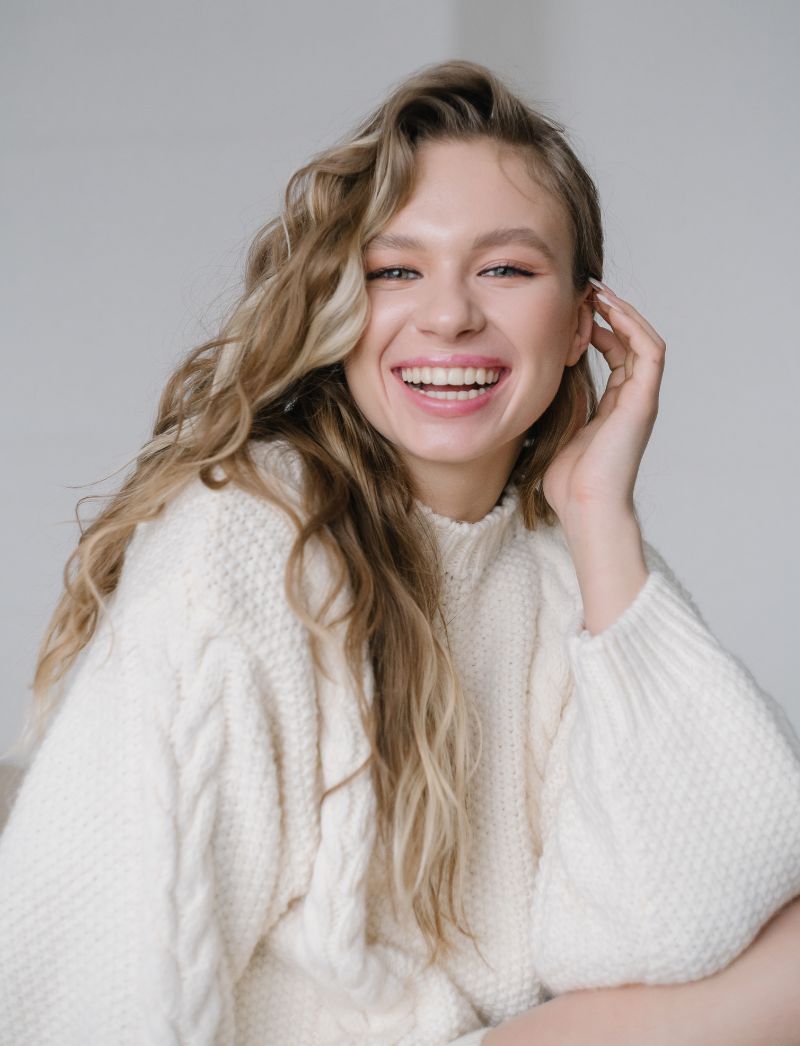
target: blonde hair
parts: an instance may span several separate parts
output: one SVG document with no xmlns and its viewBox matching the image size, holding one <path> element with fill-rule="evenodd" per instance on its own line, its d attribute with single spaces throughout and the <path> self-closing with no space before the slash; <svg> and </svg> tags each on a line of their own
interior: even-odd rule
<svg viewBox="0 0 800 1046">
<path fill-rule="evenodd" d="M 119 490 L 81 535 L 64 568 L 64 588 L 39 650 L 33 683 L 35 729 L 40 737 L 55 703 L 53 690 L 94 634 L 104 602 L 120 580 L 126 548 L 138 523 L 155 518 L 170 499 L 196 477 L 212 489 L 231 483 L 281 506 L 294 518 L 298 532 L 287 563 L 287 597 L 313 638 L 325 629 L 299 598 L 304 545 L 313 538 L 322 543 L 338 570 L 338 588 L 349 585 L 345 647 L 372 752 L 369 763 L 377 798 L 380 836 L 390 857 L 392 895 L 412 912 L 429 946 L 431 961 L 452 949 L 448 923 L 474 940 L 463 907 L 464 870 L 471 837 L 467 798 L 473 768 L 467 705 L 451 655 L 440 603 L 440 569 L 435 538 L 414 506 L 412 480 L 398 451 L 362 416 L 347 387 L 342 364 L 363 333 L 369 315 L 363 261 L 364 244 L 401 208 L 413 189 L 416 148 L 426 140 L 488 138 L 518 147 L 535 181 L 559 200 L 573 237 L 572 280 L 577 292 L 602 275 L 602 224 L 595 185 L 565 139 L 562 126 L 525 104 L 491 70 L 456 59 L 422 68 L 393 89 L 383 103 L 344 140 L 321 152 L 289 178 L 282 213 L 260 228 L 248 253 L 243 292 L 216 336 L 191 350 L 170 377 L 162 394 L 154 429 Z M 565 372 L 555 398 L 529 432 L 536 438 L 522 449 L 509 478 L 517 485 L 525 527 L 556 522 L 541 490 L 541 477 L 555 454 L 596 412 L 597 398 L 586 354 Z M 249 442 L 285 439 L 298 451 L 304 468 L 304 516 L 301 520 L 250 457 Z M 368 708 L 360 678 L 366 648 L 374 674 L 376 696 Z"/>
</svg>

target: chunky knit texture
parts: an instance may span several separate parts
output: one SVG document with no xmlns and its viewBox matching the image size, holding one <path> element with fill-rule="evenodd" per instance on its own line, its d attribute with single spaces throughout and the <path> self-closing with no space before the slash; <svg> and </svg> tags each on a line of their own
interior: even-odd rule
<svg viewBox="0 0 800 1046">
<path fill-rule="evenodd" d="M 287 606 L 282 579 L 294 528 L 280 509 L 230 486 L 214 492 L 195 480 L 154 520 L 137 528 L 108 615 L 74 669 L 62 705 L 22 784 L 0 845 L 0 1043 L 16 1046 L 250 1046 L 365 1043 L 476 1046 L 490 1027 L 566 990 L 633 983 L 670 983 L 702 978 L 730 964 L 785 902 L 800 894 L 800 743 L 781 708 L 709 631 L 697 607 L 654 548 L 645 541 L 648 578 L 629 608 L 598 636 L 585 631 L 577 579 L 561 526 L 525 531 L 513 485 L 479 523 L 454 522 L 420 505 L 436 531 L 446 566 L 445 603 L 448 629 L 467 698 L 480 717 L 483 745 L 469 812 L 477 833 L 468 868 L 466 908 L 481 954 L 465 939 L 451 959 L 425 970 L 425 944 L 415 924 L 396 919 L 388 898 L 385 855 L 375 843 L 375 796 L 364 773 L 320 803 L 322 792 L 360 765 L 368 751 L 338 636 L 323 651 L 329 679 L 314 673 L 307 632 Z M 260 465 L 281 476 L 293 497 L 300 485 L 299 462 L 289 445 L 253 446 Z M 312 601 L 325 594 L 327 564 L 316 546 L 304 577 Z M 366 656 L 362 668 L 369 700 L 374 686 Z"/>
</svg>

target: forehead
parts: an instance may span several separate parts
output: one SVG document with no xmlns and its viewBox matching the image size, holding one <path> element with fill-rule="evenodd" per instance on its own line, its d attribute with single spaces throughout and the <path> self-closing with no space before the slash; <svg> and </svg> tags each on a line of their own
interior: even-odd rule
<svg viewBox="0 0 800 1046">
<path fill-rule="evenodd" d="M 473 141 L 445 141 L 425 142 L 417 150 L 413 189 L 405 205 L 395 214 L 382 231 L 384 235 L 370 242 L 377 246 L 390 240 L 388 233 L 403 234 L 433 247 L 465 242 L 479 244 L 482 234 L 490 230 L 527 227 L 533 232 L 530 245 L 534 247 L 537 236 L 557 256 L 568 256 L 571 244 L 571 233 L 560 202 L 533 178 L 525 159 L 517 148 L 482 137 Z"/>
</svg>

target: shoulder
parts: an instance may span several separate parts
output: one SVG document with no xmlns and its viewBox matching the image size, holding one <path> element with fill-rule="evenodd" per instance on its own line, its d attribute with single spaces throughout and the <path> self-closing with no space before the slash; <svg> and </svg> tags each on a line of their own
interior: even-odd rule
<svg viewBox="0 0 800 1046">
<path fill-rule="evenodd" d="M 156 517 L 138 525 L 126 551 L 123 573 L 119 587 L 119 599 L 127 604 L 160 604 L 165 611 L 210 616 L 216 621 L 232 626 L 242 622 L 251 627 L 256 618 L 263 623 L 282 608 L 285 564 L 297 533 L 295 522 L 282 507 L 231 482 L 217 489 L 208 486 L 197 476 L 167 502 Z M 257 469 L 273 479 L 281 497 L 302 517 L 302 463 L 293 447 L 284 441 L 267 444 L 253 442 L 248 446 Z"/>
</svg>

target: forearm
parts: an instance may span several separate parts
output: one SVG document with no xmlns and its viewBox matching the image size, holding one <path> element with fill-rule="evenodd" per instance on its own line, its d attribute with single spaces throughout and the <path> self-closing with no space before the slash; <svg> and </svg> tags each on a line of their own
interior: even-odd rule
<svg viewBox="0 0 800 1046">
<path fill-rule="evenodd" d="M 571 992 L 561 995 L 493 1029 L 483 1040 L 483 1046 L 678 1046 L 713 1046 L 708 1034 L 706 982 L 700 981 L 681 985 L 649 986 L 639 984 Z"/>
<path fill-rule="evenodd" d="M 796 990 L 800 980 L 800 898 L 785 907 L 763 929 L 751 946 L 721 972 L 702 980 L 675 985 L 628 985 L 621 987 L 570 992 L 560 996 L 494 1028 L 483 1038 L 484 1046 L 800 1046 L 800 1000 Z"/>
<path fill-rule="evenodd" d="M 584 522 L 570 520 L 564 528 L 580 587 L 586 628 L 594 636 L 615 622 L 633 601 L 647 579 L 648 572 L 644 557 L 641 530 L 633 512 L 605 517 L 595 517 Z"/>
<path fill-rule="evenodd" d="M 715 1027 L 718 1038 L 709 1040 L 709 1046 L 719 1043 L 728 1046 L 800 1046 L 800 897 L 781 909 L 761 931 L 755 940 L 729 967 L 705 981 L 710 1006 L 716 1008 Z"/>
</svg>

